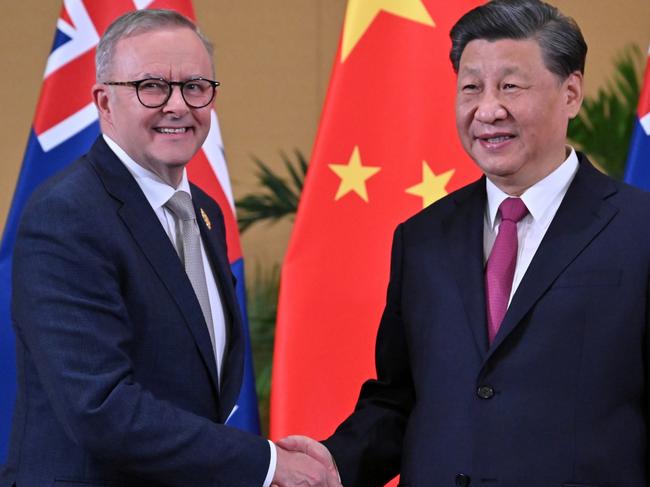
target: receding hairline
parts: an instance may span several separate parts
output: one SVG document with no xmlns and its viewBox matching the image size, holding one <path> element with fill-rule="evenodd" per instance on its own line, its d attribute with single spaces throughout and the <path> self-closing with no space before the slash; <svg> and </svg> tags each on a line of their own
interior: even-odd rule
<svg viewBox="0 0 650 487">
<path fill-rule="evenodd" d="M 113 65 L 116 47 L 122 40 L 129 39 L 144 34 L 163 31 L 172 31 L 186 29 L 193 33 L 203 46 L 209 58 L 213 78 L 215 74 L 215 67 L 213 58 L 214 48 L 211 42 L 193 21 L 176 11 L 165 9 L 147 9 L 130 12 L 119 17 L 110 25 L 100 40 L 97 49 L 95 58 L 96 78 L 98 82 L 104 81 L 106 77 L 110 75 Z"/>
</svg>

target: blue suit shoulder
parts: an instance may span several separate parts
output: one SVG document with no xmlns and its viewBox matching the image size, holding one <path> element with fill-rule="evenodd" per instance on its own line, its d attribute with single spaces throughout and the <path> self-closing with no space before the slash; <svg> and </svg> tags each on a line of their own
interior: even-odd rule
<svg viewBox="0 0 650 487">
<path fill-rule="evenodd" d="M 91 220 L 99 218 L 96 213 L 106 206 L 107 193 L 102 190 L 101 182 L 85 155 L 41 184 L 32 194 L 29 198 L 22 213 L 20 226 L 24 226 L 25 220 L 50 220 L 58 218 L 68 218 L 73 216 L 82 220 Z"/>
<path fill-rule="evenodd" d="M 619 180 L 613 178 L 597 169 L 583 153 L 577 153 L 581 165 L 577 177 L 584 177 L 587 182 L 585 186 L 596 198 L 602 198 L 605 204 L 610 205 L 616 210 L 619 216 L 630 221 L 629 230 L 645 233 L 650 239 L 650 226 L 641 224 L 650 218 L 650 193 Z"/>
</svg>

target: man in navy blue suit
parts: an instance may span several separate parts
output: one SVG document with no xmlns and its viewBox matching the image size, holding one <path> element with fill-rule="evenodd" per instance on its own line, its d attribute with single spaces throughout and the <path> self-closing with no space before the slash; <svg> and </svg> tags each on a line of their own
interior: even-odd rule
<svg viewBox="0 0 650 487">
<path fill-rule="evenodd" d="M 307 455 L 288 452 L 255 435 L 224 426 L 238 395 L 242 380 L 244 341 L 227 254 L 223 216 L 217 204 L 187 180 L 185 167 L 207 137 L 216 85 L 209 42 L 190 21 L 173 11 L 143 10 L 123 15 L 108 28 L 97 49 L 97 82 L 92 89 L 102 132 L 89 153 L 37 190 L 24 211 L 16 244 L 13 266 L 13 323 L 17 338 L 18 389 L 8 463 L 0 470 L 0 486 L 197 486 L 339 485 L 337 477 Z"/>
<path fill-rule="evenodd" d="M 395 232 L 386 307 L 379 328 L 376 347 L 377 378 L 364 383 L 356 409 L 322 445 L 302 437 L 291 437 L 278 444 L 306 452 L 326 462 L 331 452 L 345 486 L 379 486 L 400 473 L 400 485 L 416 487 L 442 486 L 537 487 L 643 487 L 650 483 L 650 323 L 650 196 L 599 173 L 584 156 L 566 145 L 567 124 L 580 110 L 583 94 L 583 75 L 587 46 L 576 22 L 539 0 L 494 0 L 465 14 L 451 30 L 451 60 L 457 75 L 456 111 L 458 132 L 464 148 L 485 174 L 480 180 L 447 196 L 400 225 Z"/>
</svg>

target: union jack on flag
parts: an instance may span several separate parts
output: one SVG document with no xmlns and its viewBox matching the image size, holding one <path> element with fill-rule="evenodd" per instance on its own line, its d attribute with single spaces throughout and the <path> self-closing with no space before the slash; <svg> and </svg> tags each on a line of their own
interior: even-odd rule
<svg viewBox="0 0 650 487">
<path fill-rule="evenodd" d="M 637 116 L 628 154 L 625 177 L 625 181 L 650 192 L 650 49 L 649 47 L 646 69 L 637 112 Z"/>
<path fill-rule="evenodd" d="M 6 458 L 12 411 L 16 391 L 14 337 L 11 327 L 10 307 L 11 259 L 20 214 L 31 192 L 43 181 L 88 151 L 99 133 L 97 113 L 91 99 L 91 88 L 95 81 L 94 51 L 102 34 L 115 18 L 128 11 L 147 8 L 164 8 L 176 10 L 189 18 L 195 19 L 191 0 L 114 0 L 108 1 L 80 0 L 64 0 L 57 25 L 52 49 L 46 65 L 43 84 L 18 181 L 0 247 L 0 368 L 3 372 L 0 376 L 0 464 Z M 233 273 L 237 279 L 237 294 L 245 326 L 248 327 L 245 305 L 244 268 L 232 194 L 217 117 L 213 110 L 211 130 L 203 146 L 187 167 L 189 179 L 200 187 L 219 203 L 225 219 L 229 257 Z M 259 434 L 259 421 L 249 340 L 247 339 L 244 379 L 237 405 L 227 424 Z"/>
</svg>

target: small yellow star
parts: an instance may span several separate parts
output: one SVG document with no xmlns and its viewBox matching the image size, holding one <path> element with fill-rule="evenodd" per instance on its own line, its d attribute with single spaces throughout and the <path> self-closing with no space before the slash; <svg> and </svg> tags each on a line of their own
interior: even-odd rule
<svg viewBox="0 0 650 487">
<path fill-rule="evenodd" d="M 433 27 L 436 25 L 421 0 L 349 0 L 347 7 L 342 42 L 341 61 L 344 62 L 350 53 L 378 15 L 382 11 Z"/>
<path fill-rule="evenodd" d="M 338 200 L 348 193 L 352 191 L 354 192 L 365 201 L 368 202 L 368 198 L 366 186 L 366 180 L 374 175 L 381 170 L 381 167 L 366 166 L 362 166 L 361 159 L 358 146 L 355 146 L 351 156 L 347 165 L 329 164 L 328 166 L 335 174 L 342 179 L 334 200 Z"/>
<path fill-rule="evenodd" d="M 447 192 L 445 188 L 455 171 L 454 168 L 439 175 L 435 175 L 425 160 L 422 165 L 422 181 L 418 184 L 411 187 L 405 190 L 408 194 L 421 197 L 422 199 L 423 209 L 447 194 Z"/>
</svg>

